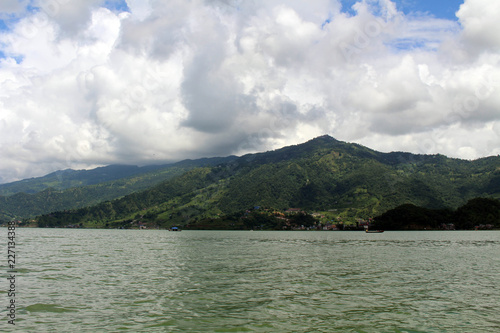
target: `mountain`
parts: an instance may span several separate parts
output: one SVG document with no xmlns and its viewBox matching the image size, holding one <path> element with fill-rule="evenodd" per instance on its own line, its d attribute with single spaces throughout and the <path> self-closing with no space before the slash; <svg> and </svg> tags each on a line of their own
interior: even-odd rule
<svg viewBox="0 0 500 333">
<path fill-rule="evenodd" d="M 128 177 L 139 174 L 150 172 L 168 167 L 168 165 L 158 165 L 142 167 L 127 165 L 108 165 L 110 166 L 100 167 L 89 170 L 72 170 L 74 169 L 59 170 L 41 177 L 32 178 L 4 184 L 0 184 L 0 196 L 8 196 L 20 193 L 32 194 L 40 192 L 48 188 L 56 190 L 63 190 L 74 187 L 79 187 L 96 184 Z"/>
<path fill-rule="evenodd" d="M 223 158 L 205 158 L 194 160 L 187 160 L 167 165 L 155 165 L 142 167 L 126 165 L 112 165 L 89 170 L 64 170 L 55 172 L 42 177 L 29 179 L 0 185 L 0 191 L 5 194 L 0 196 L 0 219 L 6 220 L 32 217 L 54 211 L 78 208 L 96 204 L 106 200 L 112 200 L 137 191 L 144 190 L 166 180 L 180 175 L 193 168 L 207 166 L 212 166 L 232 160 L 236 156 L 230 156 Z"/>
<path fill-rule="evenodd" d="M 431 209 L 456 208 L 475 197 L 500 197 L 500 157 L 490 157 L 472 161 L 453 159 L 440 155 L 419 155 L 401 152 L 381 153 L 357 144 L 342 142 L 328 136 L 322 136 L 302 144 L 263 153 L 245 155 L 211 167 L 196 168 L 141 192 L 136 192 L 117 200 L 104 202 L 95 206 L 64 212 L 57 212 L 37 218 L 40 225 L 57 226 L 68 224 L 81 224 L 85 226 L 127 226 L 131 223 L 139 222 L 158 226 L 183 225 L 243 212 L 256 206 L 282 211 L 293 206 L 308 211 L 328 212 L 332 216 L 348 221 L 376 216 L 402 204 L 411 204 Z"/>
<path fill-rule="evenodd" d="M 32 194 L 37 193 L 49 188 L 59 191 L 75 187 L 80 187 L 98 184 L 115 180 L 154 173 L 156 171 L 161 171 L 172 167 L 187 168 L 215 165 L 236 158 L 236 156 L 230 156 L 225 158 L 203 158 L 195 160 L 188 159 L 175 163 L 159 165 L 150 165 L 141 167 L 134 165 L 110 165 L 88 170 L 77 170 L 69 169 L 56 171 L 41 177 L 31 178 L 4 184 L 0 184 L 0 196 L 8 196 L 20 193 Z"/>
</svg>

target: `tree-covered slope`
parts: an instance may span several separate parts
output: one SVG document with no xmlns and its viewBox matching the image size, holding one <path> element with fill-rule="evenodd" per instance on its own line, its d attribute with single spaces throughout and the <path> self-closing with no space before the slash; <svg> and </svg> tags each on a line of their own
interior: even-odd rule
<svg viewBox="0 0 500 333">
<path fill-rule="evenodd" d="M 48 174 L 42 177 L 31 178 L 4 184 L 0 184 L 0 196 L 7 196 L 19 193 L 34 194 L 49 188 L 56 190 L 63 190 L 74 187 L 79 187 L 96 184 L 147 173 L 168 167 L 168 165 L 161 165 L 141 167 L 129 165 L 111 165 L 88 170 L 75 170 L 71 169 L 61 170 Z"/>
<path fill-rule="evenodd" d="M 423 207 L 419 207 L 412 204 L 404 204 L 388 211 L 374 218 L 374 229 L 393 230 L 430 230 L 441 229 L 456 230 L 485 229 L 500 228 L 500 201 L 495 199 L 485 198 L 474 198 L 454 211 L 449 209 L 431 209 Z"/>
<path fill-rule="evenodd" d="M 344 208 L 364 209 L 371 214 L 378 213 L 407 202 L 430 208 L 457 207 L 471 198 L 478 196 L 491 196 L 500 194 L 499 177 L 500 158 L 494 157 L 473 161 L 467 161 L 447 158 L 441 155 L 418 155 L 406 153 L 380 153 L 358 145 L 341 142 L 326 136 L 308 142 L 302 145 L 289 147 L 269 153 L 245 156 L 232 162 L 237 172 L 234 178 L 228 186 L 228 195 L 220 202 L 225 211 L 233 207 L 240 209 L 253 204 L 281 207 L 300 207 L 311 210 L 320 210 Z"/>
<path fill-rule="evenodd" d="M 278 209 L 297 207 L 310 211 L 336 211 L 351 217 L 372 217 L 403 204 L 411 204 L 428 208 L 456 208 L 476 196 L 496 197 L 500 196 L 499 177 L 500 158 L 493 157 L 472 161 L 453 159 L 440 155 L 418 155 L 406 153 L 381 153 L 359 145 L 341 142 L 327 136 L 323 136 L 299 145 L 287 147 L 270 152 L 246 155 L 210 168 L 196 169 L 158 185 L 151 189 L 96 206 L 70 212 L 54 214 L 50 217 L 41 217 L 40 221 L 54 225 L 69 223 L 93 223 L 97 225 L 104 222 L 141 220 L 158 225 L 184 224 L 201 219 L 232 214 L 254 206 L 262 206 Z"/>
<path fill-rule="evenodd" d="M 212 184 L 213 180 L 210 168 L 197 168 L 186 172 L 182 175 L 145 191 L 130 194 L 120 199 L 102 202 L 94 206 L 70 210 L 56 212 L 38 217 L 37 219 L 39 226 L 60 226 L 70 224 L 77 224 L 87 222 L 99 226 L 110 221 L 124 218 L 128 216 L 142 215 L 155 216 L 155 208 L 173 199 L 177 200 L 181 204 L 189 202 L 197 195 L 197 191 L 208 187 Z"/>
<path fill-rule="evenodd" d="M 181 175 L 187 171 L 196 167 L 211 166 L 226 162 L 236 158 L 232 156 L 224 158 L 207 158 L 195 160 L 187 160 L 168 165 L 139 167 L 135 166 L 112 166 L 88 170 L 73 171 L 69 170 L 53 173 L 47 176 L 25 181 L 27 193 L 22 192 L 7 196 L 0 196 L 0 218 L 9 220 L 15 218 L 25 218 L 60 210 L 65 210 L 83 207 L 97 204 L 103 201 L 112 200 L 134 192 L 144 190 L 168 179 Z M 33 193 L 38 186 L 44 187 L 50 184 L 54 186 Z M 13 186 L 9 189 L 21 189 L 21 187 Z M 18 185 L 19 181 L 11 184 Z M 81 184 L 94 184 L 84 186 Z M 98 180 L 109 180 L 103 182 Z"/>
</svg>

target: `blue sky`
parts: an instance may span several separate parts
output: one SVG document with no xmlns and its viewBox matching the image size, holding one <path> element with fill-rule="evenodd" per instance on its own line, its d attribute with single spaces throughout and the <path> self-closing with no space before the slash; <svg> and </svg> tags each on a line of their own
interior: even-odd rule
<svg viewBox="0 0 500 333">
<path fill-rule="evenodd" d="M 453 20 L 457 20 L 455 14 L 458 10 L 460 6 L 464 1 L 462 0 L 393 0 L 396 4 L 398 10 L 403 12 L 408 15 L 419 14 L 425 14 L 444 19 Z M 352 13 L 351 6 L 358 1 L 354 0 L 342 0 L 342 4 L 344 5 L 344 11 Z"/>
<path fill-rule="evenodd" d="M 109 0 L 105 2 L 104 6 L 109 9 L 111 10 L 124 11 L 129 11 L 129 9 L 125 0 Z"/>
</svg>

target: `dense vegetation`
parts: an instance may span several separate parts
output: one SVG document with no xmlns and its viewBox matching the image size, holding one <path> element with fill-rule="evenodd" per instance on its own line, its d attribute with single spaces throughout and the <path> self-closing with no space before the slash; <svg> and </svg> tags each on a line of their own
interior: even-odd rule
<svg viewBox="0 0 500 333">
<path fill-rule="evenodd" d="M 249 210 L 228 215 L 217 218 L 208 218 L 185 225 L 184 229 L 207 230 L 302 230 L 321 229 L 321 222 L 314 218 L 312 215 L 302 212 L 290 215 L 284 218 L 268 210 L 259 210 Z"/>
<path fill-rule="evenodd" d="M 67 170 L 53 173 L 43 177 L 37 178 L 1 185 L 4 191 L 16 189 L 19 193 L 7 196 L 0 196 L 0 217 L 7 220 L 27 218 L 56 211 L 80 208 L 119 198 L 131 193 L 147 189 L 163 181 L 182 175 L 187 171 L 196 167 L 216 165 L 234 159 L 233 157 L 208 159 L 188 160 L 169 165 L 141 167 L 133 166 L 112 166 L 99 168 L 91 170 Z"/>
<path fill-rule="evenodd" d="M 487 230 L 500 228 L 500 200 L 484 198 L 474 198 L 454 211 L 450 209 L 431 209 L 410 204 L 404 204 L 388 211 L 374 218 L 373 222 L 367 224 L 373 229 L 390 230 L 465 230 L 480 229 Z M 335 230 L 364 230 L 364 226 L 356 224 L 346 225 L 341 221 L 323 220 L 303 212 L 288 215 L 278 214 L 273 210 L 259 208 L 212 219 L 206 219 L 186 225 L 186 229 L 210 229 L 257 230 L 261 229 L 268 230 L 333 230 L 328 228 L 329 224 L 334 224 Z"/>
<path fill-rule="evenodd" d="M 264 153 L 246 155 L 212 167 L 198 168 L 166 181 L 150 189 L 90 207 L 55 212 L 37 218 L 40 226 L 82 225 L 89 227 L 113 227 L 140 224 L 162 227 L 174 225 L 183 225 L 226 218 L 255 206 L 264 206 L 277 211 L 296 206 L 308 212 L 314 211 L 327 212 L 347 222 L 373 217 L 404 204 L 410 204 L 428 209 L 455 209 L 474 197 L 500 197 L 500 157 L 492 157 L 471 161 L 451 159 L 441 155 L 418 155 L 406 153 L 380 153 L 359 145 L 340 142 L 326 135 L 302 144 Z"/>
<path fill-rule="evenodd" d="M 479 229 L 485 229 L 500 228 L 500 200 L 485 198 L 476 198 L 469 201 L 464 205 L 454 211 L 447 209 L 430 209 L 409 204 L 402 205 L 386 212 L 374 219 L 374 228 L 388 230 L 417 230 L 454 229 L 462 230 Z"/>
<path fill-rule="evenodd" d="M 111 201 L 105 201 L 94 206 L 56 212 L 38 217 L 37 220 L 39 226 L 46 226 L 50 227 L 54 226 L 75 225 L 85 222 L 89 222 L 91 226 L 102 226 L 104 223 L 125 218 L 130 215 L 136 218 L 153 219 L 157 219 L 159 205 L 172 199 L 177 199 L 181 202 L 189 202 L 192 198 L 196 190 L 206 187 L 211 184 L 210 172 L 210 168 L 197 168 L 185 173 L 181 176 L 156 186 L 149 190 L 130 194 L 124 198 Z"/>
<path fill-rule="evenodd" d="M 42 177 L 32 178 L 5 184 L 0 184 L 0 196 L 8 196 L 20 193 L 32 194 L 37 193 L 49 188 L 55 190 L 60 191 L 75 187 L 81 187 L 89 185 L 93 185 L 143 174 L 158 170 L 164 169 L 169 167 L 169 165 L 162 165 L 141 167 L 126 165 L 112 165 L 88 170 L 77 170 L 67 169 L 54 172 Z"/>
</svg>

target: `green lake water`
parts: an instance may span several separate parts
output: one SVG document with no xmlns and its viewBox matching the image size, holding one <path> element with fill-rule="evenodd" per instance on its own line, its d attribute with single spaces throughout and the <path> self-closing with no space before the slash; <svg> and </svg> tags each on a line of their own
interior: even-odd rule
<svg viewBox="0 0 500 333">
<path fill-rule="evenodd" d="M 500 232 L 387 232 L 380 234 L 368 234 L 361 232 L 186 231 L 37 229 L 16 229 L 16 329 L 7 323 L 7 229 L 1 230 L 3 251 L 0 331 L 35 332 L 500 332 Z"/>
</svg>

